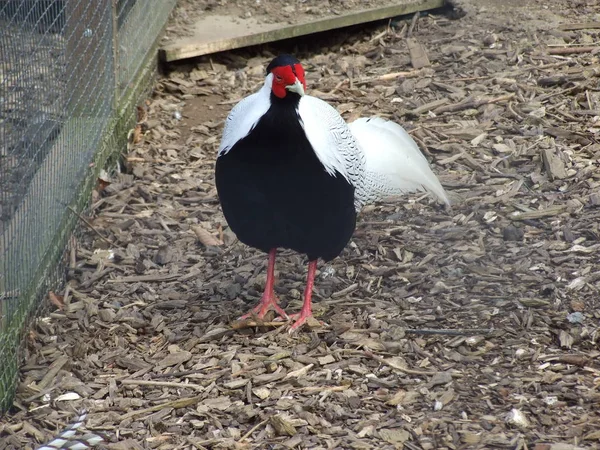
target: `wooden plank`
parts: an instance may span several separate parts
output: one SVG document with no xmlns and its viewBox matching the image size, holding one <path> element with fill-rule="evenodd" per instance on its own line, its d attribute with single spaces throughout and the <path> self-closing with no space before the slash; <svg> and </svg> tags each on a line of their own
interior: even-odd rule
<svg viewBox="0 0 600 450">
<path fill-rule="evenodd" d="M 162 60 L 168 62 L 228 50 L 311 34 L 389 18 L 441 7 L 445 4 L 445 0 L 399 0 L 396 4 L 388 6 L 357 11 L 335 16 L 329 16 L 318 20 L 294 24 L 284 23 L 260 23 L 254 18 L 242 18 L 224 15 L 207 15 L 200 18 L 194 25 L 195 33 L 193 37 L 180 39 L 161 47 L 159 51 Z"/>
</svg>

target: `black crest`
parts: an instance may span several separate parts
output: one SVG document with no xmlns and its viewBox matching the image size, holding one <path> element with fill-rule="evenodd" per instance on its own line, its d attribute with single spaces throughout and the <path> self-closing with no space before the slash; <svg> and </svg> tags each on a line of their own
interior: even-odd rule
<svg viewBox="0 0 600 450">
<path fill-rule="evenodd" d="M 267 76 L 275 68 L 277 67 L 292 66 L 300 63 L 298 59 L 291 55 L 287 54 L 281 54 L 272 60 L 267 67 L 266 72 Z"/>
</svg>

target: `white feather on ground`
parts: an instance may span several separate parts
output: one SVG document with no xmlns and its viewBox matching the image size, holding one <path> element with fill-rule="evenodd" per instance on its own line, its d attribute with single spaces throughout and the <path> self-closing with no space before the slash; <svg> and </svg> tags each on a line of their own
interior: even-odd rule
<svg viewBox="0 0 600 450">
<path fill-rule="evenodd" d="M 401 126 L 393 122 L 375 117 L 358 119 L 348 125 L 359 145 L 366 156 L 365 175 L 365 192 L 356 194 L 361 196 L 361 204 L 365 204 L 383 198 L 418 191 L 427 191 L 431 193 L 441 201 L 449 205 L 449 200 L 444 189 L 415 142 Z"/>
</svg>

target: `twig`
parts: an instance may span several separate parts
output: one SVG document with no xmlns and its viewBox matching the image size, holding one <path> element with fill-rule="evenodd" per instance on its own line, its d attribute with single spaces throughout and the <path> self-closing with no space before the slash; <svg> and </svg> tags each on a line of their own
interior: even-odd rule
<svg viewBox="0 0 600 450">
<path fill-rule="evenodd" d="M 244 441 L 255 431 L 259 428 L 269 422 L 269 418 L 266 419 L 260 422 L 250 429 L 247 433 L 242 436 L 238 442 L 240 442 L 240 443 Z"/>
<path fill-rule="evenodd" d="M 135 411 L 131 411 L 120 416 L 118 420 L 121 421 L 140 415 L 157 411 L 167 408 L 172 408 L 177 409 L 186 407 L 194 405 L 203 399 L 205 396 L 204 394 L 193 397 L 179 399 L 150 407 Z"/>
<path fill-rule="evenodd" d="M 408 78 L 418 77 L 424 74 L 425 70 L 421 69 L 409 71 L 403 71 L 395 72 L 378 76 L 370 77 L 355 81 L 355 85 L 367 84 L 376 81 L 387 81 L 394 80 L 401 77 Z"/>
<path fill-rule="evenodd" d="M 206 371 L 206 367 L 201 369 L 189 370 L 170 373 L 165 373 L 151 374 L 152 379 L 153 378 L 166 378 L 170 377 L 174 378 L 185 377 L 185 376 L 199 373 L 204 372 Z"/>
<path fill-rule="evenodd" d="M 593 103 L 591 96 L 590 98 L 589 90 L 586 90 L 586 99 L 588 104 L 588 108 L 591 110 L 595 109 L 594 108 L 594 101 Z"/>
<path fill-rule="evenodd" d="M 432 101 L 422 105 L 414 109 L 407 111 L 409 113 L 415 115 L 419 115 L 428 112 L 444 105 L 448 103 L 449 99 L 444 97 L 444 98 Z"/>
<path fill-rule="evenodd" d="M 443 81 L 447 82 L 466 81 L 473 81 L 487 79 L 493 78 L 490 76 L 476 76 L 474 77 L 460 77 L 443 79 Z"/>
<path fill-rule="evenodd" d="M 521 181 L 525 180 L 523 176 L 518 174 L 506 173 L 500 172 L 496 167 L 492 168 L 497 171 L 496 173 L 492 172 L 487 172 L 489 173 L 487 175 L 491 178 L 509 178 Z"/>
<path fill-rule="evenodd" d="M 209 444 L 209 442 L 201 441 L 194 442 L 192 439 L 193 438 L 188 437 L 187 440 L 192 446 L 198 450 L 208 450 L 206 446 L 202 445 L 203 443 Z M 217 439 L 213 439 L 210 443 L 214 443 L 218 441 Z"/>
<path fill-rule="evenodd" d="M 49 370 L 39 383 L 37 385 L 37 389 L 43 390 L 47 388 L 54 380 L 58 373 L 66 363 L 68 363 L 70 359 L 68 356 L 63 355 L 58 358 L 50 365 Z"/>
<path fill-rule="evenodd" d="M 600 52 L 600 46 L 586 46 L 584 47 L 570 47 L 548 48 L 548 54 L 553 55 L 578 54 L 583 53 Z"/>
<path fill-rule="evenodd" d="M 507 106 L 507 108 L 510 113 L 515 119 L 516 121 L 521 122 L 525 119 L 518 113 L 518 112 L 514 110 L 512 106 L 512 102 L 509 102 Z"/>
<path fill-rule="evenodd" d="M 261 360 L 260 362 L 253 364 L 249 365 L 249 366 L 237 371 L 230 374 L 230 378 L 234 378 L 244 374 L 251 371 L 255 370 L 261 367 L 264 367 L 265 360 Z"/>
<path fill-rule="evenodd" d="M 582 367 L 586 366 L 590 362 L 590 357 L 586 355 L 562 354 L 563 355 L 558 355 L 540 356 L 540 360 L 551 362 L 556 362 L 575 365 Z"/>
<path fill-rule="evenodd" d="M 284 325 L 288 324 L 288 322 L 281 321 L 261 322 L 263 321 L 245 320 L 235 322 L 231 325 L 232 329 L 236 330 L 257 327 L 280 327 Z"/>
<path fill-rule="evenodd" d="M 148 163 L 165 164 L 165 161 L 158 159 L 151 159 L 140 157 L 127 157 L 126 160 L 128 162 L 144 162 Z"/>
<path fill-rule="evenodd" d="M 330 95 L 331 95 L 341 88 L 341 86 L 349 82 L 347 81 L 349 80 L 344 79 L 340 81 L 336 84 L 336 86 L 327 94 Z"/>
<path fill-rule="evenodd" d="M 89 278 L 80 285 L 84 289 L 89 287 L 108 274 L 114 271 L 115 269 L 111 267 L 110 267 L 103 270 L 97 271 Z"/>
<path fill-rule="evenodd" d="M 374 306 L 377 304 L 373 301 L 357 301 L 353 300 L 347 301 L 349 300 L 344 298 L 336 301 L 328 301 L 330 300 L 320 302 L 320 304 L 341 306 L 353 306 L 357 307 L 364 306 Z"/>
<path fill-rule="evenodd" d="M 69 268 L 73 269 L 77 267 L 77 241 L 76 239 L 73 235 L 70 240 L 69 259 Z"/>
<path fill-rule="evenodd" d="M 489 334 L 493 332 L 493 329 L 404 329 L 405 333 L 409 334 L 428 335 L 440 335 L 461 336 L 465 336 L 481 334 Z"/>
<path fill-rule="evenodd" d="M 581 88 L 581 86 L 579 85 L 575 85 L 557 92 L 538 97 L 537 100 L 539 102 L 543 102 L 553 97 L 559 96 Z"/>
<path fill-rule="evenodd" d="M 586 44 L 578 43 L 572 43 L 566 44 L 562 43 L 564 44 L 547 44 L 547 47 L 552 48 L 560 48 L 575 47 L 579 47 L 586 46 Z M 598 42 L 593 42 L 593 44 L 598 44 Z"/>
<path fill-rule="evenodd" d="M 600 110 L 573 110 L 572 109 L 571 114 L 575 115 L 586 116 L 595 116 L 600 115 Z"/>
<path fill-rule="evenodd" d="M 433 113 L 438 114 L 448 112 L 456 112 L 461 111 L 467 109 L 473 109 L 483 105 L 497 103 L 504 101 L 509 100 L 515 96 L 514 92 L 497 97 L 485 99 L 479 99 L 469 100 L 454 104 L 441 106 L 433 110 Z"/>
<path fill-rule="evenodd" d="M 341 385 L 339 386 L 331 386 L 327 387 L 319 386 L 310 386 L 294 389 L 294 391 L 308 393 L 312 393 L 317 392 L 321 393 L 326 392 L 341 392 L 351 387 L 348 385 Z"/>
<path fill-rule="evenodd" d="M 538 219 L 546 217 L 551 217 L 556 216 L 567 210 L 566 206 L 555 206 L 553 207 L 549 207 L 545 209 L 525 212 L 514 212 L 509 215 L 509 219 L 514 220 L 527 220 Z"/>
<path fill-rule="evenodd" d="M 71 207 L 72 206 L 67 206 L 68 209 L 74 214 L 84 223 L 96 234 L 104 241 L 111 245 L 112 246 L 120 247 L 120 246 L 109 239 L 105 237 L 86 219 L 80 214 Z"/>
<path fill-rule="evenodd" d="M 420 14 L 421 13 L 417 12 L 414 14 L 409 27 L 407 33 L 406 37 L 411 37 L 414 30 L 418 22 L 420 15 Z"/>
<path fill-rule="evenodd" d="M 199 242 L 205 246 L 220 246 L 224 243 L 216 237 L 211 234 L 208 230 L 199 225 L 195 225 L 190 227 L 193 232 L 197 238 Z"/>
<path fill-rule="evenodd" d="M 126 385 L 154 386 L 170 387 L 181 388 L 191 388 L 200 391 L 206 389 L 202 386 L 197 384 L 190 383 L 172 382 L 162 381 L 140 380 L 129 379 L 120 380 L 120 383 Z"/>
<path fill-rule="evenodd" d="M 59 387 L 60 385 L 58 384 L 53 386 L 52 386 L 42 390 L 31 396 L 27 398 L 21 400 L 21 402 L 25 404 L 33 402 L 35 400 L 48 394 Z"/>
<path fill-rule="evenodd" d="M 408 26 L 407 28 L 407 24 L 408 23 L 404 22 L 401 29 L 396 34 L 397 37 L 400 38 L 405 38 Z"/>
<path fill-rule="evenodd" d="M 425 375 L 429 376 L 437 374 L 436 372 L 424 371 L 416 370 L 407 368 L 396 363 L 392 361 L 387 360 L 376 355 L 369 351 L 365 351 L 364 355 L 380 363 L 410 375 Z"/>
<path fill-rule="evenodd" d="M 559 29 L 563 31 L 571 31 L 587 29 L 596 29 L 600 28 L 600 22 L 584 22 L 582 23 L 578 23 L 566 24 L 559 26 Z"/>
<path fill-rule="evenodd" d="M 230 100 L 226 100 L 218 103 L 218 105 L 227 105 L 236 104 L 243 100 L 243 97 L 239 97 L 241 98 L 237 98 Z"/>
<path fill-rule="evenodd" d="M 69 284 L 67 284 L 63 296 L 63 301 L 64 305 L 68 306 L 70 303 L 71 285 Z"/>
<path fill-rule="evenodd" d="M 185 204 L 202 203 L 218 203 L 219 201 L 217 197 L 215 196 L 204 196 L 200 197 L 188 197 L 176 198 L 175 201 L 182 204 L 187 205 Z"/>
<path fill-rule="evenodd" d="M 131 276 L 107 280 L 108 282 L 113 283 L 125 283 L 148 282 L 154 282 L 171 281 L 179 279 L 181 276 L 181 274 L 151 274 L 147 275 Z"/>
<path fill-rule="evenodd" d="M 529 66 L 525 67 L 522 68 L 521 71 L 542 70 L 546 70 L 553 69 L 564 66 L 570 64 L 570 62 L 568 61 L 560 61 L 560 62 L 537 65 L 533 64 L 533 67 Z"/>
<path fill-rule="evenodd" d="M 379 33 L 373 37 L 369 40 L 370 43 L 374 41 L 376 41 L 382 38 L 387 34 L 389 33 L 389 28 L 385 28 L 387 29 Z"/>
<path fill-rule="evenodd" d="M 331 298 L 334 299 L 342 297 L 355 291 L 358 287 L 358 283 L 354 283 L 339 291 L 335 292 L 331 295 Z"/>
</svg>

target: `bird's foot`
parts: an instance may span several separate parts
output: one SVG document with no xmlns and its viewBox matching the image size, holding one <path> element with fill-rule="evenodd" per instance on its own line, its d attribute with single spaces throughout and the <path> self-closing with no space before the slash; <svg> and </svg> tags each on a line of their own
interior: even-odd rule
<svg viewBox="0 0 600 450">
<path fill-rule="evenodd" d="M 265 315 L 271 310 L 275 311 L 282 319 L 288 320 L 290 318 L 285 311 L 278 305 L 279 299 L 273 294 L 266 296 L 264 295 L 259 304 L 255 307 L 248 313 L 239 318 L 238 320 L 244 320 L 248 319 L 252 317 L 256 317 L 260 319 L 264 319 Z"/>
</svg>

